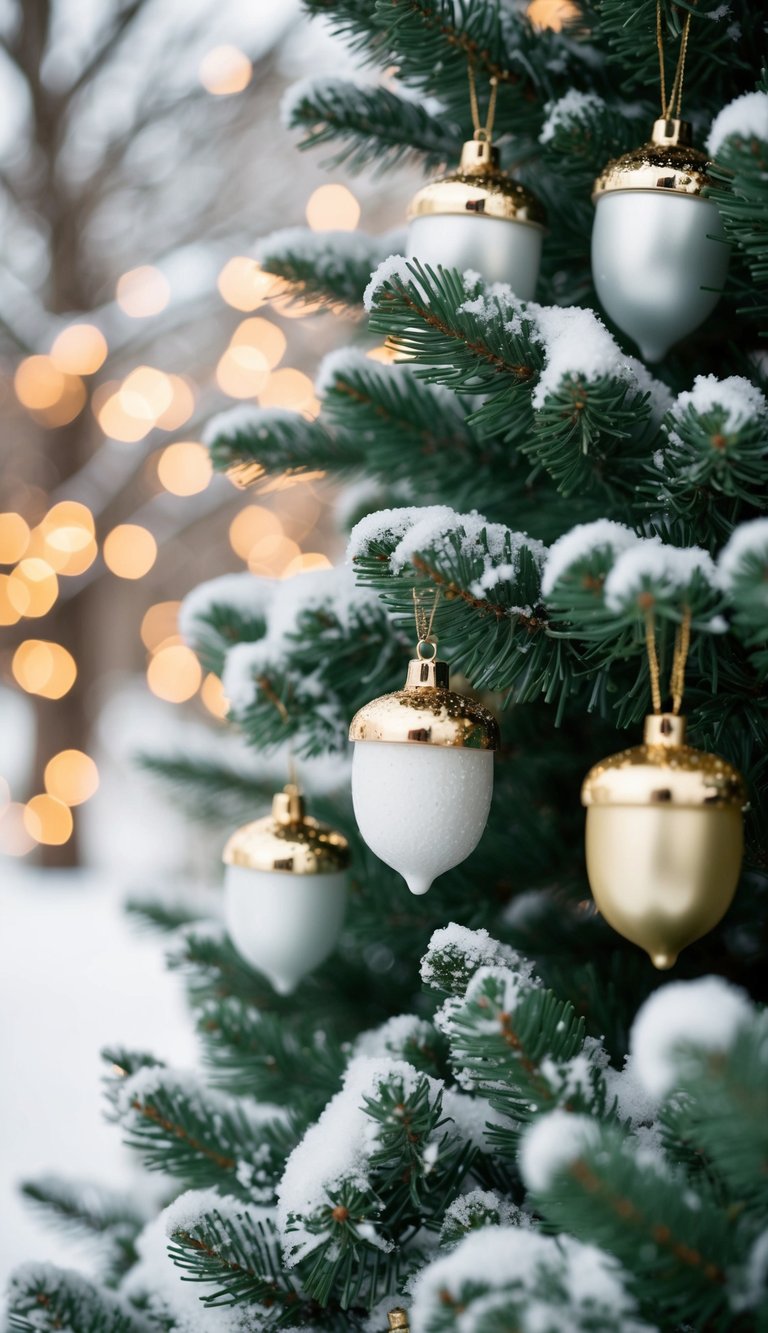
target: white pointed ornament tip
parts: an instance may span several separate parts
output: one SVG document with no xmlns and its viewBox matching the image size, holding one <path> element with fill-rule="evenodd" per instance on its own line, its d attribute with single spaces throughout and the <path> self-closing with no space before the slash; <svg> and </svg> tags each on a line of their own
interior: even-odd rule
<svg viewBox="0 0 768 1333">
<path fill-rule="evenodd" d="M 491 713 L 476 701 L 448 689 L 448 669 L 446 663 L 418 658 L 410 662 L 405 689 L 372 701 L 357 713 L 350 727 L 350 739 L 355 742 L 352 776 L 352 792 L 355 815 L 362 837 L 374 853 L 403 876 L 412 894 L 424 895 L 438 876 L 462 862 L 476 848 L 487 822 L 493 787 L 493 754 L 498 742 L 498 727 Z"/>
</svg>

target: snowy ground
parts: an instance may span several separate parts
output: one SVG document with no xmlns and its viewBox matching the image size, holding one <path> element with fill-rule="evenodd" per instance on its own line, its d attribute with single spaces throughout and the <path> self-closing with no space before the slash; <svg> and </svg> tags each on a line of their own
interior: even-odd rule
<svg viewBox="0 0 768 1333">
<path fill-rule="evenodd" d="M 162 939 L 132 930 L 121 912 L 119 891 L 100 876 L 37 872 L 4 859 L 0 881 L 0 1013 L 0 1064 L 3 1086 L 3 1116 L 0 1137 L 0 1209 L 3 1243 L 0 1253 L 0 1289 L 4 1289 L 8 1271 L 23 1259 L 38 1258 L 88 1269 L 88 1251 L 47 1226 L 15 1193 L 18 1179 L 47 1171 L 75 1174 L 119 1186 L 141 1184 L 140 1167 L 121 1145 L 118 1130 L 102 1120 L 99 1048 L 113 1041 L 151 1049 L 177 1065 L 189 1065 L 194 1059 L 193 1037 L 178 979 L 165 971 Z"/>
</svg>

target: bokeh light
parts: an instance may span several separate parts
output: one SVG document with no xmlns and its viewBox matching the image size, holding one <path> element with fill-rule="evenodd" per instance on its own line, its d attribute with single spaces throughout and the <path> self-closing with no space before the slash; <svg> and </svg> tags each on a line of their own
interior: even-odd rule
<svg viewBox="0 0 768 1333">
<path fill-rule="evenodd" d="M 51 758 L 45 767 L 44 782 L 47 794 L 69 806 L 78 805 L 90 799 L 99 787 L 99 777 L 97 765 L 91 757 L 78 749 L 68 749 L 58 753 Z"/>
<path fill-rule="evenodd" d="M 310 228 L 317 231 L 330 230 L 353 230 L 357 227 L 360 217 L 360 205 L 353 193 L 345 186 L 337 184 L 323 184 L 313 191 L 306 205 L 306 217 Z"/>
<path fill-rule="evenodd" d="M 180 601 L 163 601 L 150 606 L 144 614 L 141 624 L 140 633 L 142 641 L 148 650 L 154 651 L 167 641 L 171 639 L 178 640 L 178 616 L 181 605 Z"/>
<path fill-rule="evenodd" d="M 70 809 L 65 803 L 45 793 L 33 797 L 26 804 L 23 817 L 25 827 L 32 838 L 39 843 L 49 845 L 62 845 L 68 841 L 73 831 L 73 819 Z"/>
<path fill-rule="evenodd" d="M 12 660 L 12 672 L 17 683 L 24 691 L 49 699 L 59 699 L 68 693 L 76 680 L 77 668 L 75 660 L 71 653 L 61 645 L 50 641 L 29 639 L 24 641 L 17 647 Z"/>
<path fill-rule="evenodd" d="M 52 407 L 58 402 L 64 393 L 66 377 L 49 356 L 41 355 L 34 355 L 26 358 L 19 363 L 14 376 L 14 386 L 17 397 L 23 406 L 32 409 L 43 409 Z"/>
<path fill-rule="evenodd" d="M 172 644 L 160 648 L 152 657 L 147 668 L 147 680 L 150 690 L 158 697 L 168 702 L 177 703 L 185 702 L 194 696 L 200 687 L 202 679 L 202 671 L 196 655 L 190 648 L 182 644 Z"/>
<path fill-rule="evenodd" d="M 153 424 L 165 412 L 172 406 L 174 394 L 173 387 L 167 374 L 151 366 L 141 365 L 130 372 L 123 382 L 118 393 L 120 404 L 128 416 Z"/>
<path fill-rule="evenodd" d="M 58 369 L 68 375 L 87 376 L 98 371 L 106 359 L 108 352 L 108 344 L 102 332 L 95 325 L 88 323 L 75 323 L 62 330 L 56 338 L 51 349 L 51 360 Z"/>
<path fill-rule="evenodd" d="M 285 352 L 287 344 L 286 337 L 280 328 L 269 320 L 258 316 L 243 320 L 233 334 L 230 345 L 256 349 L 264 357 L 267 367 L 271 370 L 277 366 Z"/>
<path fill-rule="evenodd" d="M 157 314 L 164 310 L 170 300 L 170 285 L 164 274 L 153 265 L 143 265 L 128 271 L 119 277 L 116 288 L 116 300 L 123 312 L 133 318 L 146 318 Z"/>
<path fill-rule="evenodd" d="M 38 557 L 25 557 L 19 563 L 9 577 L 6 587 L 10 603 L 22 616 L 33 618 L 44 616 L 54 606 L 58 593 L 58 580 L 55 572 L 48 562 Z"/>
<path fill-rule="evenodd" d="M 0 574 L 0 625 L 5 626 L 17 624 L 21 617 L 21 613 L 10 599 L 11 575 Z"/>
<path fill-rule="evenodd" d="M 94 395 L 94 407 L 99 426 L 107 437 L 123 443 L 135 443 L 145 438 L 153 426 L 153 422 L 131 416 L 123 407 L 119 388 L 103 397 Z"/>
<path fill-rule="evenodd" d="M 30 536 L 29 526 L 20 514 L 13 512 L 2 512 L 0 516 L 0 564 L 14 564 L 23 557 L 28 547 Z"/>
<path fill-rule="evenodd" d="M 332 567 L 331 561 L 324 553 L 316 552 L 307 552 L 293 558 L 283 571 L 284 578 L 314 570 L 328 569 Z"/>
<path fill-rule="evenodd" d="M 284 535 L 281 520 L 271 509 L 257 505 L 248 505 L 236 514 L 229 527 L 229 539 L 232 550 L 246 562 L 256 544 L 267 537 Z"/>
<path fill-rule="evenodd" d="M 40 556 L 59 574 L 74 576 L 84 572 L 92 564 L 98 553 L 93 515 L 86 505 L 74 501 L 64 501 L 53 505 L 32 535 L 31 553 Z"/>
<path fill-rule="evenodd" d="M 282 280 L 272 274 L 265 272 L 256 260 L 242 256 L 235 256 L 226 263 L 219 275 L 217 283 L 219 291 L 225 302 L 234 308 L 243 311 L 253 311 L 266 304 L 283 285 Z"/>
<path fill-rule="evenodd" d="M 167 431 L 173 431 L 181 428 L 192 416 L 195 408 L 195 392 L 192 383 L 180 375 L 168 374 L 167 378 L 172 395 L 170 404 L 157 418 L 155 423 L 157 427 Z"/>
<path fill-rule="evenodd" d="M 25 824 L 25 808 L 20 802 L 9 802 L 0 814 L 0 852 L 10 856 L 21 857 L 33 850 L 37 844 L 35 839 L 30 833 Z"/>
<path fill-rule="evenodd" d="M 216 370 L 216 379 L 222 391 L 230 397 L 239 398 L 254 397 L 266 388 L 270 375 L 269 367 L 264 354 L 254 347 L 230 345 L 219 360 Z"/>
<path fill-rule="evenodd" d="M 158 478 L 166 491 L 178 496 L 190 496 L 205 490 L 211 480 L 213 469 L 208 451 L 202 444 L 194 442 L 177 442 L 165 448 L 160 455 L 157 465 Z"/>
<path fill-rule="evenodd" d="M 530 0 L 527 9 L 527 16 L 534 28 L 560 31 L 566 23 L 578 17 L 580 12 L 579 6 L 571 0 Z"/>
<path fill-rule="evenodd" d="M 260 404 L 265 407 L 276 407 L 289 409 L 315 416 L 319 410 L 319 403 L 316 397 L 312 380 L 304 373 L 294 368 L 287 367 L 274 371 L 271 375 L 268 382 L 258 394 Z"/>
<path fill-rule="evenodd" d="M 199 66 L 199 77 L 204 88 L 213 95 L 218 96 L 237 94 L 243 91 L 251 81 L 253 69 L 252 62 L 244 52 L 234 45 L 224 44 L 211 48 L 202 59 Z"/>
<path fill-rule="evenodd" d="M 151 533 L 145 528 L 136 524 L 123 524 L 115 527 L 106 537 L 103 547 L 103 555 L 105 563 L 110 571 L 118 577 L 133 580 L 141 578 L 151 569 L 155 562 L 157 554 L 157 543 Z"/>
<path fill-rule="evenodd" d="M 216 718 L 221 720 L 225 718 L 229 710 L 229 703 L 225 695 L 221 681 L 214 673 L 208 673 L 203 680 L 200 690 L 200 697 L 207 710 Z"/>
</svg>

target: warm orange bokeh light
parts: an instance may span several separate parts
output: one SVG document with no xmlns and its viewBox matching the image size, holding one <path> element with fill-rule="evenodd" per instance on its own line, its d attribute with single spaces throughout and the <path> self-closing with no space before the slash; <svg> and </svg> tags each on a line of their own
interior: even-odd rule
<svg viewBox="0 0 768 1333">
<path fill-rule="evenodd" d="M 45 768 L 44 777 L 46 793 L 69 806 L 77 805 L 86 801 L 94 795 L 99 785 L 99 776 L 97 767 L 92 758 L 83 752 L 75 749 L 68 749 L 60 752 L 51 758 Z"/>
<path fill-rule="evenodd" d="M 120 397 L 120 389 L 94 404 L 99 426 L 107 437 L 123 443 L 135 443 L 145 438 L 154 425 L 152 421 L 137 418 L 126 412 Z"/>
<path fill-rule="evenodd" d="M 213 95 L 218 96 L 241 93 L 250 83 L 253 70 L 252 62 L 246 54 L 234 45 L 220 45 L 210 49 L 201 60 L 199 67 L 199 77 L 204 88 Z"/>
<path fill-rule="evenodd" d="M 208 451 L 202 444 L 194 442 L 177 442 L 164 449 L 158 460 L 157 469 L 160 482 L 167 491 L 178 496 L 188 496 L 196 494 L 204 490 L 210 482 L 213 471 Z"/>
<path fill-rule="evenodd" d="M 527 16 L 534 27 L 540 29 L 550 29 L 559 32 L 567 22 L 577 17 L 580 13 L 579 6 L 571 0 L 530 0 L 527 10 Z"/>
<path fill-rule="evenodd" d="M 218 719 L 225 719 L 229 710 L 229 703 L 224 693 L 220 678 L 212 673 L 208 673 L 204 679 L 200 691 L 202 701 L 207 710 Z"/>
<path fill-rule="evenodd" d="M 178 637 L 178 616 L 181 605 L 180 601 L 166 601 L 152 604 L 145 613 L 141 623 L 140 633 L 142 641 L 147 649 L 154 651 L 169 639 Z"/>
<path fill-rule="evenodd" d="M 132 370 L 123 382 L 118 392 L 119 403 L 128 416 L 153 425 L 160 416 L 172 406 L 174 397 L 173 386 L 168 375 L 154 367 L 143 365 Z"/>
<path fill-rule="evenodd" d="M 190 648 L 182 644 L 172 644 L 161 648 L 151 659 L 147 668 L 147 680 L 150 690 L 158 697 L 169 702 L 180 703 L 192 698 L 201 686 L 202 672 L 197 658 Z"/>
<path fill-rule="evenodd" d="M 77 417 L 87 402 L 87 393 L 83 380 L 78 376 L 66 375 L 61 396 L 54 404 L 43 409 L 33 410 L 32 415 L 37 422 L 47 428 L 52 429 L 66 425 Z"/>
<path fill-rule="evenodd" d="M 186 423 L 193 414 L 195 406 L 195 394 L 193 385 L 181 376 L 173 374 L 167 375 L 172 397 L 170 405 L 157 417 L 155 424 L 160 428 L 167 431 L 173 431 L 178 429 Z"/>
<path fill-rule="evenodd" d="M 43 616 L 51 609 L 58 595 L 58 580 L 55 572 L 48 562 L 38 557 L 25 557 L 16 567 L 10 576 L 6 588 L 10 604 L 23 616 L 33 618 Z"/>
<path fill-rule="evenodd" d="M 86 505 L 74 501 L 62 501 L 53 506 L 33 533 L 30 553 L 42 557 L 57 573 L 72 576 L 82 573 L 92 564 L 98 553 L 93 515 Z"/>
<path fill-rule="evenodd" d="M 235 516 L 230 525 L 229 532 L 229 540 L 234 552 L 244 560 L 248 559 L 256 543 L 266 538 L 275 536 L 280 537 L 283 532 L 281 521 L 273 511 L 265 507 L 257 505 L 248 505 Z"/>
<path fill-rule="evenodd" d="M 68 375 L 80 376 L 93 374 L 100 369 L 106 359 L 108 352 L 108 344 L 102 332 L 95 325 L 88 323 L 75 323 L 62 330 L 55 339 L 50 353 L 51 359 L 58 369 Z"/>
<path fill-rule="evenodd" d="M 311 229 L 316 231 L 331 230 L 353 230 L 357 227 L 361 212 L 359 203 L 353 193 L 345 186 L 337 184 L 324 184 L 315 189 L 306 204 L 306 218 Z"/>
<path fill-rule="evenodd" d="M 258 394 L 260 405 L 267 407 L 277 407 L 308 412 L 316 416 L 318 405 L 311 379 L 306 374 L 296 369 L 287 367 L 273 371 L 267 384 Z"/>
<path fill-rule="evenodd" d="M 266 358 L 257 348 L 246 346 L 229 346 L 219 360 L 216 370 L 216 376 L 219 386 L 229 397 L 244 398 L 254 397 L 265 389 L 268 383 L 270 374 Z"/>
<path fill-rule="evenodd" d="M 37 844 L 35 839 L 25 826 L 25 808 L 20 802 L 9 802 L 0 815 L 0 853 L 7 855 L 21 857 L 32 851 Z"/>
<path fill-rule="evenodd" d="M 21 613 L 10 599 L 11 575 L 0 574 L 0 626 L 12 625 L 17 624 L 21 617 Z"/>
<path fill-rule="evenodd" d="M 365 354 L 368 359 L 387 365 L 395 363 L 398 359 L 398 354 L 394 347 L 388 343 L 384 343 L 368 350 Z"/>
<path fill-rule="evenodd" d="M 103 554 L 105 563 L 112 573 L 119 577 L 127 579 L 140 579 L 154 566 L 157 554 L 157 543 L 151 533 L 144 527 L 134 524 L 122 524 L 114 528 L 106 537 L 103 547 Z"/>
<path fill-rule="evenodd" d="M 0 513 L 0 564 L 14 564 L 23 557 L 29 544 L 30 532 L 29 526 L 20 514 L 13 512 Z"/>
<path fill-rule="evenodd" d="M 61 645 L 53 642 L 29 639 L 21 643 L 15 651 L 12 662 L 12 673 L 18 685 L 28 693 L 51 699 L 60 699 L 73 687 L 77 674 L 77 666 L 71 653 Z"/>
<path fill-rule="evenodd" d="M 220 293 L 227 304 L 240 311 L 252 311 L 264 305 L 283 285 L 282 280 L 264 271 L 256 260 L 241 256 L 236 256 L 229 260 L 219 274 L 217 285 Z"/>
<path fill-rule="evenodd" d="M 283 572 L 284 578 L 314 570 L 332 568 L 331 562 L 325 554 L 317 552 L 308 552 L 295 557 L 286 567 Z"/>
<path fill-rule="evenodd" d="M 36 842 L 48 845 L 62 845 L 68 841 L 73 831 L 73 818 L 67 805 L 48 794 L 39 794 L 30 799 L 24 810 L 24 824 L 29 834 Z"/>
<path fill-rule="evenodd" d="M 167 306 L 170 298 L 170 286 L 167 279 L 159 269 L 150 265 L 144 265 L 128 271 L 119 278 L 116 287 L 116 299 L 123 312 L 133 318 L 144 318 L 158 314 Z"/>
<path fill-rule="evenodd" d="M 262 354 L 270 371 L 277 366 L 285 352 L 287 344 L 286 338 L 281 329 L 267 319 L 258 316 L 243 320 L 233 334 L 230 345 L 253 348 Z"/>
<path fill-rule="evenodd" d="M 23 406 L 32 409 L 45 409 L 54 406 L 64 394 L 66 377 L 49 356 L 34 355 L 24 359 L 17 368 L 14 378 L 14 385 L 17 397 Z"/>
</svg>

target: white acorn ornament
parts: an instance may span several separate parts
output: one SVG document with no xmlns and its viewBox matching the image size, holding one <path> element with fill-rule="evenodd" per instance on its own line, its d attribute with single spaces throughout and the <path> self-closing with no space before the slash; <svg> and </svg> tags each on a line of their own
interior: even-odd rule
<svg viewBox="0 0 768 1333">
<path fill-rule="evenodd" d="M 349 737 L 355 744 L 352 774 L 352 792 L 355 816 L 363 839 L 375 854 L 403 876 L 412 894 L 425 894 L 436 877 L 463 861 L 476 847 L 487 823 L 493 787 L 493 757 L 498 744 L 498 725 L 490 712 L 474 700 L 448 688 L 448 664 L 423 654 L 435 644 L 422 640 L 409 664 L 405 688 L 373 700 L 360 709 L 351 722 Z"/>
<path fill-rule="evenodd" d="M 241 827 L 231 836 L 224 849 L 225 875 L 225 921 L 232 942 L 245 961 L 266 976 L 278 994 L 291 994 L 300 980 L 332 952 L 344 918 L 347 893 L 348 842 L 340 833 L 306 815 L 304 802 L 297 786 L 290 784 L 274 797 L 271 815 Z"/>
<path fill-rule="evenodd" d="M 546 216 L 542 204 L 532 192 L 501 170 L 499 152 L 491 141 L 497 82 L 493 80 L 486 126 L 480 125 L 473 73 L 470 65 L 470 92 L 475 133 L 473 139 L 464 143 L 458 169 L 422 187 L 411 200 L 407 213 L 408 227 L 406 255 L 434 267 L 438 265 L 479 272 L 487 283 L 506 282 L 521 300 L 533 299 L 538 277 Z"/>
<path fill-rule="evenodd" d="M 594 284 L 601 304 L 612 321 L 637 343 L 645 360 L 658 363 L 674 344 L 698 327 L 716 307 L 726 278 L 730 252 L 718 207 L 702 193 L 711 183 L 706 155 L 691 146 L 691 126 L 685 120 L 664 117 L 655 121 L 649 143 L 609 163 L 594 183 L 595 216 L 592 237 L 592 267 Z"/>
</svg>

